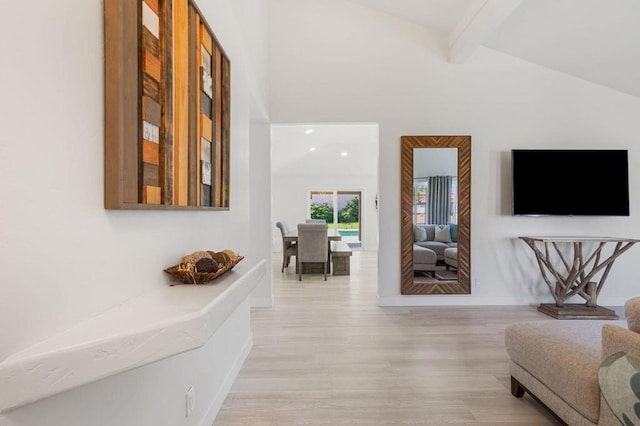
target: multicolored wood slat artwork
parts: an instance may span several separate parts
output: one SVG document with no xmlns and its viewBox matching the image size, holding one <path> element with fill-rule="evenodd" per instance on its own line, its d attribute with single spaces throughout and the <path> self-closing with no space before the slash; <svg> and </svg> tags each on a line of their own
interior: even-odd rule
<svg viewBox="0 0 640 426">
<path fill-rule="evenodd" d="M 160 131 L 159 127 L 150 123 L 146 121 L 143 121 L 143 140 L 146 140 L 158 144 L 160 141 L 159 131 Z"/>
<path fill-rule="evenodd" d="M 155 56 L 148 50 L 143 50 L 143 68 L 145 73 L 149 76 L 155 81 L 159 83 L 161 79 L 161 66 L 159 58 Z"/>
<path fill-rule="evenodd" d="M 161 188 L 154 186 L 143 186 L 143 203 L 148 204 L 157 205 L 161 205 Z"/>
<path fill-rule="evenodd" d="M 181 206 L 187 206 L 189 202 L 189 130 L 190 126 L 189 109 L 189 60 L 175 61 L 174 68 L 175 105 L 174 120 L 174 173 L 175 204 Z M 189 0 L 174 0 L 174 25 L 173 29 L 174 41 L 174 55 L 178 58 L 189 58 Z"/>
<path fill-rule="evenodd" d="M 211 142 L 204 138 L 201 138 L 201 158 L 205 161 L 211 162 Z"/>
<path fill-rule="evenodd" d="M 200 174 L 202 184 L 200 185 L 201 189 L 201 196 L 200 205 L 211 205 L 211 193 L 212 159 L 212 143 L 208 140 L 204 138 L 201 138 L 201 153 L 200 157 L 202 162 Z"/>
<path fill-rule="evenodd" d="M 191 208 L 203 207 L 228 209 L 229 175 L 228 161 L 230 120 L 227 115 L 230 98 L 228 87 L 228 58 L 193 0 L 105 0 L 105 69 L 107 92 L 105 107 L 107 111 L 105 174 L 105 208 L 141 208 L 146 205 Z"/>
<path fill-rule="evenodd" d="M 228 179 L 225 183 L 225 176 L 229 176 L 230 162 L 230 119 L 231 115 L 230 100 L 230 63 L 227 57 L 223 55 L 222 60 L 222 74 L 220 78 L 222 82 L 221 107 L 222 111 L 222 118 L 219 126 L 221 130 L 222 138 L 221 142 L 222 150 L 222 157 L 220 158 L 221 168 L 221 172 L 217 177 L 220 181 L 222 189 L 222 197 L 220 205 L 229 206 L 229 190 Z"/>
<path fill-rule="evenodd" d="M 215 181 L 214 183 L 215 187 L 215 201 L 216 205 L 223 205 L 223 196 L 222 179 L 223 167 L 222 163 L 223 159 L 222 120 L 222 106 L 223 102 L 222 98 L 223 94 L 222 89 L 222 54 L 220 49 L 216 45 L 215 56 L 215 74 L 216 78 L 215 97 L 215 119 L 216 123 L 215 146 L 215 156 L 216 160 Z"/>
<path fill-rule="evenodd" d="M 201 83 L 198 77 L 198 67 L 202 60 L 201 37 L 199 30 L 201 23 L 200 18 L 192 6 L 191 11 L 193 18 L 190 23 L 192 24 L 191 31 L 192 38 L 191 42 L 192 56 L 189 57 L 192 62 L 190 67 L 194 84 L 193 93 L 195 99 L 192 108 L 192 113 L 200 107 L 202 101 L 201 90 Z M 196 191 L 196 197 L 193 203 L 197 206 L 201 206 L 202 194 L 202 171 L 200 165 L 202 158 L 202 154 L 200 145 L 202 136 L 199 130 L 199 126 L 195 122 L 195 136 L 192 141 L 194 148 L 194 152 L 192 152 L 194 159 L 195 173 L 194 180 L 190 181 L 190 186 Z"/>
<path fill-rule="evenodd" d="M 154 36 L 147 28 L 143 26 L 142 29 L 142 45 L 145 50 L 150 52 L 153 56 L 159 57 L 160 49 L 159 43 L 159 39 Z"/>
<path fill-rule="evenodd" d="M 143 163 L 143 186 L 147 185 L 152 186 L 160 186 L 159 179 L 159 170 L 158 166 L 153 164 L 147 163 Z"/>
<path fill-rule="evenodd" d="M 213 108 L 212 98 L 208 96 L 205 92 L 201 92 L 200 97 L 200 108 L 202 113 L 206 116 L 210 118 L 212 118 Z"/>
<path fill-rule="evenodd" d="M 211 163 L 210 163 L 206 161 L 202 161 L 202 177 L 203 175 L 202 183 L 205 185 L 210 186 L 211 184 Z"/>
<path fill-rule="evenodd" d="M 146 0 L 142 2 L 142 25 L 148 29 L 152 35 L 158 39 L 160 38 L 160 21 L 159 17 L 158 12 L 153 10 L 149 5 L 149 4 Z"/>
<path fill-rule="evenodd" d="M 213 125 L 212 120 L 204 114 L 200 114 L 200 125 L 202 137 L 206 138 L 207 140 L 211 140 L 213 135 L 212 127 Z"/>
<path fill-rule="evenodd" d="M 213 88 L 213 81 L 211 77 L 213 44 L 213 38 L 207 30 L 205 24 L 201 22 L 197 29 L 199 36 L 199 43 L 197 47 L 200 52 L 200 61 L 195 64 L 198 70 L 200 105 L 199 104 L 201 125 L 202 132 L 201 137 L 202 144 L 200 170 L 201 205 L 212 205 L 212 189 L 211 185 L 212 175 L 211 142 L 213 139 L 213 109 L 214 109 L 212 92 Z"/>
<path fill-rule="evenodd" d="M 213 52 L 213 37 L 204 24 L 201 24 L 200 28 L 201 38 L 202 47 L 210 54 Z"/>
<path fill-rule="evenodd" d="M 201 47 L 201 56 L 202 54 L 201 64 L 204 69 L 204 71 L 210 75 L 212 74 L 212 70 L 211 66 L 212 60 L 211 54 L 204 45 L 202 46 Z"/>
<path fill-rule="evenodd" d="M 141 180 L 139 184 L 143 190 L 141 202 L 155 205 L 162 204 L 162 195 L 160 173 L 160 140 L 162 111 L 161 106 L 162 66 L 160 56 L 160 6 L 158 0 L 142 0 L 142 67 L 143 95 L 141 100 L 142 106 L 142 117 L 141 164 Z"/>
<path fill-rule="evenodd" d="M 160 15 L 160 11 L 159 0 L 144 0 L 144 2 L 156 15 Z"/>
<path fill-rule="evenodd" d="M 160 104 L 155 101 L 149 97 L 143 96 L 142 100 L 143 108 L 143 120 L 149 123 L 159 127 L 161 126 L 161 109 Z"/>
<path fill-rule="evenodd" d="M 147 74 L 144 74 L 143 79 L 143 94 L 149 97 L 158 103 L 159 100 L 159 83 Z"/>
<path fill-rule="evenodd" d="M 147 163 L 152 164 L 158 166 L 160 165 L 160 153 L 159 144 L 154 143 L 143 139 L 142 150 L 142 159 L 143 163 Z"/>
<path fill-rule="evenodd" d="M 202 90 L 210 100 L 213 98 L 213 81 L 212 77 L 209 72 L 205 69 L 203 67 L 201 74 L 201 80 Z"/>
</svg>

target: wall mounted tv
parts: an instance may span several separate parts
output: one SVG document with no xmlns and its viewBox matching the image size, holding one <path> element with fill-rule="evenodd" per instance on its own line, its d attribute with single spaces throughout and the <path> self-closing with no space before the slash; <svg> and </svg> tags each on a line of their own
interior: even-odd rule
<svg viewBox="0 0 640 426">
<path fill-rule="evenodd" d="M 512 151 L 512 215 L 518 216 L 629 216 L 628 150 L 563 150 L 519 149 Z"/>
</svg>

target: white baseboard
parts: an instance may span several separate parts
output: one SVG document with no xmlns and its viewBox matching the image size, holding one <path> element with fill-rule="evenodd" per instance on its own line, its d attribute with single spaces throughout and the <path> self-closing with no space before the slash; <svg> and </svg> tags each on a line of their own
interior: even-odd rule
<svg viewBox="0 0 640 426">
<path fill-rule="evenodd" d="M 203 419 L 200 423 L 201 426 L 208 426 L 212 425 L 239 372 L 250 352 L 252 347 L 252 334 L 250 334 L 224 380 L 222 385 L 209 407 Z"/>
<path fill-rule="evenodd" d="M 486 297 L 475 297 L 471 295 L 427 295 L 418 295 L 414 296 L 409 295 L 388 297 L 377 297 L 377 305 L 382 307 L 421 306 L 492 306 L 490 305 L 503 306 L 511 305 L 520 306 L 537 306 L 541 303 L 553 303 L 553 299 L 545 300 L 536 300 L 508 297 L 500 297 L 496 298 Z M 627 299 L 621 298 L 598 298 L 598 305 L 606 307 L 617 306 L 623 306 Z M 572 299 L 567 303 L 580 303 L 585 302 L 581 299 Z"/>
<path fill-rule="evenodd" d="M 377 297 L 377 306 L 459 306 L 510 305 L 534 305 L 534 303 L 529 301 L 524 301 L 520 299 L 507 297 L 497 298 L 480 298 L 469 295 L 430 295 L 427 297 L 420 295 L 413 296 L 405 295 L 406 296 L 386 297 Z"/>
<path fill-rule="evenodd" d="M 614 306 L 624 306 L 627 300 L 631 298 L 631 297 L 627 298 L 611 297 L 613 298 L 598 297 L 597 302 L 599 306 L 609 307 Z"/>
</svg>

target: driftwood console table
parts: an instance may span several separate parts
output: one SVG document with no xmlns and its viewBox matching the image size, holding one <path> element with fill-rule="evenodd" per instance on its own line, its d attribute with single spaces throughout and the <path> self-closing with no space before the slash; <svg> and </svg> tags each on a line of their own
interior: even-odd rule
<svg viewBox="0 0 640 426">
<path fill-rule="evenodd" d="M 606 237 L 530 237 L 522 236 L 518 238 L 526 242 L 535 254 L 543 279 L 549 288 L 556 304 L 542 304 L 538 307 L 539 311 L 558 319 L 619 319 L 615 311 L 597 305 L 597 298 L 616 259 L 640 240 L 624 238 Z M 571 304 L 565 303 L 569 298 L 578 295 L 586 300 L 586 304 Z"/>
</svg>

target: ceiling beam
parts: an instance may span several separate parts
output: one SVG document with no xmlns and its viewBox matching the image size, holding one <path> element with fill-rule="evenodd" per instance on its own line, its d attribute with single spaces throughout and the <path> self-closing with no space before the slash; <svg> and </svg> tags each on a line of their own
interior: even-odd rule
<svg viewBox="0 0 640 426">
<path fill-rule="evenodd" d="M 463 63 L 470 58 L 473 54 L 506 19 L 519 5 L 524 0 L 483 0 L 474 3 L 463 17 L 458 23 L 451 36 L 451 40 L 449 46 L 449 61 L 452 63 Z"/>
</svg>

